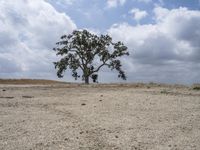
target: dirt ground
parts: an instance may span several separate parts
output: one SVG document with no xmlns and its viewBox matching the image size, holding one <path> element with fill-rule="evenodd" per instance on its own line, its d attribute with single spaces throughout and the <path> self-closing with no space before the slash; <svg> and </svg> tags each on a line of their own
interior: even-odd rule
<svg viewBox="0 0 200 150">
<path fill-rule="evenodd" d="M 85 150 L 170 150 L 200 150 L 200 91 L 196 91 L 186 87 L 166 86 L 150 86 L 102 85 L 91 85 L 87 86 L 75 84 L 73 85 L 61 84 L 39 85 L 6 85 L 0 84 L 0 150 Z"/>
</svg>

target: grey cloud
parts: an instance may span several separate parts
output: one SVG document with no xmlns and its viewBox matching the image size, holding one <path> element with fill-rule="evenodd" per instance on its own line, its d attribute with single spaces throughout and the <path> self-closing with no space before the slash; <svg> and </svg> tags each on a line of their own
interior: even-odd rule
<svg viewBox="0 0 200 150">
<path fill-rule="evenodd" d="M 20 66 L 17 65 L 14 61 L 4 58 L 0 57 L 0 76 L 1 74 L 14 73 L 22 71 L 20 67 Z"/>
<path fill-rule="evenodd" d="M 155 18 L 157 23 L 153 24 L 132 26 L 125 23 L 115 25 L 111 27 L 107 32 L 113 36 L 115 40 L 120 40 L 124 42 L 128 47 L 130 51 L 131 55 L 128 61 L 124 61 L 126 69 L 128 72 L 129 81 L 144 81 L 148 82 L 153 81 L 157 82 L 178 83 L 184 83 L 188 84 L 190 83 L 199 82 L 200 70 L 199 63 L 200 65 L 200 33 L 200 12 L 183 8 L 174 9 L 170 10 L 159 7 L 155 12 Z"/>
<path fill-rule="evenodd" d="M 9 46 L 10 48 L 11 46 L 16 44 L 17 40 L 15 38 L 12 34 L 13 33 L 9 32 L 3 31 L 4 32 L 0 32 L 0 52 L 5 52 L 9 50 Z"/>
<path fill-rule="evenodd" d="M 172 30 L 172 34 L 179 40 L 183 40 L 190 43 L 192 47 L 200 47 L 200 12 L 196 12 L 198 13 L 194 15 L 193 14 L 189 15 L 186 19 L 184 15 L 182 16 L 173 16 L 172 21 L 170 27 L 171 25 Z"/>
<path fill-rule="evenodd" d="M 145 39 L 143 44 L 138 47 L 139 50 L 134 52 L 136 53 L 134 55 L 133 53 L 133 58 L 138 60 L 139 62 L 147 64 L 152 64 L 150 63 L 156 64 L 160 63 L 161 64 L 167 61 L 169 61 L 177 58 L 177 57 L 174 51 L 175 42 L 164 35 L 162 34 L 158 34 L 156 35 L 150 35 Z"/>
<path fill-rule="evenodd" d="M 189 63 L 179 62 L 169 63 L 166 65 L 158 66 L 160 65 L 143 64 L 137 63 L 139 62 L 134 62 L 135 64 L 135 71 L 129 72 L 128 75 L 128 79 L 129 81 L 142 82 L 152 82 L 169 83 L 176 84 L 174 83 L 183 84 L 199 83 L 200 81 L 199 77 L 200 71 L 200 67 L 193 63 Z"/>
</svg>

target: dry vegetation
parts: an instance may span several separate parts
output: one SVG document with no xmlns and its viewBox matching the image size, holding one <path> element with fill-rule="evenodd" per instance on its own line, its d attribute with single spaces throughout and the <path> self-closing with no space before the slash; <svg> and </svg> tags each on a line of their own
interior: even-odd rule
<svg viewBox="0 0 200 150">
<path fill-rule="evenodd" d="M 194 84 L 192 87 L 193 90 L 200 90 L 200 84 Z"/>
<path fill-rule="evenodd" d="M 114 149 L 123 150 L 143 150 L 147 149 L 156 150 L 200 150 L 200 90 L 193 90 L 193 87 L 188 87 L 180 85 L 168 85 L 151 83 L 147 84 L 102 84 L 98 85 L 94 84 L 89 85 L 60 83 L 52 81 L 30 80 L 26 85 L 26 80 L 14 81 L 4 80 L 4 84 L 0 84 L 0 150 L 19 150 L 24 149 L 31 150 L 52 150 L 56 149 L 79 150 L 110 150 Z"/>
<path fill-rule="evenodd" d="M 51 80 L 37 79 L 0 79 L 0 84 L 52 84 L 61 83 L 65 83 L 67 82 L 62 82 Z"/>
</svg>

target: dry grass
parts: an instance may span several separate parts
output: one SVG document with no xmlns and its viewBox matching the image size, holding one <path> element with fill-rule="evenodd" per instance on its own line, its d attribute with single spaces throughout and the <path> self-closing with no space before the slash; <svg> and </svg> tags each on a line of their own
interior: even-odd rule
<svg viewBox="0 0 200 150">
<path fill-rule="evenodd" d="M 62 83 L 66 83 L 68 82 L 63 82 L 51 80 L 37 79 L 0 79 L 0 84 L 43 84 L 41 85 L 46 84 L 51 84 Z"/>
</svg>

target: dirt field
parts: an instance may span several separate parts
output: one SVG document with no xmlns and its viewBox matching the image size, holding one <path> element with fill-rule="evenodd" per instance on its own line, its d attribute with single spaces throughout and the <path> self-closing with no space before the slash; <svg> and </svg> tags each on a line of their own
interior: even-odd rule
<svg viewBox="0 0 200 150">
<path fill-rule="evenodd" d="M 88 86 L 71 84 L 27 85 L 6 85 L 0 84 L 0 150 L 59 150 L 63 149 L 70 150 L 139 150 L 200 150 L 200 91 L 191 89 L 186 87 L 171 86 L 135 85 L 92 85 Z"/>
</svg>

